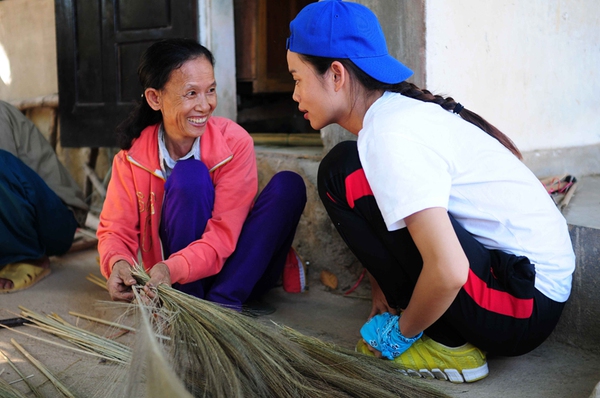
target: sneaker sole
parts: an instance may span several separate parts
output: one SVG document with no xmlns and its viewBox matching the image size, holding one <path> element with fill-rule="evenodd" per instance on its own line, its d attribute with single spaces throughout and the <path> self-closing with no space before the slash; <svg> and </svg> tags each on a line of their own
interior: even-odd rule
<svg viewBox="0 0 600 398">
<path fill-rule="evenodd" d="M 426 369 L 419 369 L 418 371 L 413 369 L 399 370 L 401 374 L 417 378 L 434 379 L 460 384 L 465 382 L 469 383 L 478 381 L 488 376 L 489 372 L 487 363 L 486 363 L 480 367 L 472 369 L 463 369 L 462 373 L 456 369 L 447 369 L 443 370 L 435 368 L 430 370 Z"/>
<path fill-rule="evenodd" d="M 401 374 L 417 378 L 434 379 L 453 382 L 458 384 L 466 382 L 469 383 L 478 381 L 488 376 L 489 372 L 487 361 L 483 365 L 477 368 L 463 369 L 461 374 L 460 370 L 448 368 L 443 370 L 438 368 L 428 369 L 421 369 L 417 370 L 413 369 L 397 369 Z M 362 355 L 370 355 L 359 351 L 357 346 L 354 351 L 364 354 Z"/>
</svg>

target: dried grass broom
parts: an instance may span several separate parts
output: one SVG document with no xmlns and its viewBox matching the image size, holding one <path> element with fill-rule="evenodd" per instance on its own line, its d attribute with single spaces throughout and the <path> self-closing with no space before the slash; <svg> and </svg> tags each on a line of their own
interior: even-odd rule
<svg viewBox="0 0 600 398">
<path fill-rule="evenodd" d="M 182 382 L 175 374 L 170 365 L 167 361 L 160 345 L 153 332 L 148 312 L 144 310 L 142 302 L 139 296 L 139 292 L 134 287 L 134 292 L 138 298 L 137 303 L 140 307 L 140 324 L 136 336 L 132 360 L 128 374 L 129 379 L 124 396 L 129 397 L 162 398 L 167 397 L 192 398 L 192 396 L 185 388 Z"/>
<path fill-rule="evenodd" d="M 301 334 L 288 328 L 271 327 L 234 311 L 188 295 L 166 285 L 159 285 L 155 299 L 150 305 L 138 305 L 141 310 L 147 312 L 146 318 L 152 322 L 154 333 L 147 333 L 146 337 L 156 334 L 170 336 L 169 340 L 161 340 L 163 351 L 169 358 L 175 374 L 179 375 L 187 390 L 194 396 L 219 397 L 365 397 L 444 397 L 448 396 L 429 385 L 419 380 L 401 375 L 398 368 L 391 362 L 355 353 Z M 150 279 L 142 267 L 136 267 L 134 275 L 141 286 Z M 172 396 L 176 393 L 165 390 L 162 396 Z"/>
</svg>

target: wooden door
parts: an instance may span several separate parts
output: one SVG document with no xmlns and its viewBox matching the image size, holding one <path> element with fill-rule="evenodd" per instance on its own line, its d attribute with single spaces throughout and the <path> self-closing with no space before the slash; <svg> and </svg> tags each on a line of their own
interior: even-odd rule
<svg viewBox="0 0 600 398">
<path fill-rule="evenodd" d="M 142 89 L 138 81 L 136 72 L 140 56 L 149 45 L 164 38 L 181 37 L 198 38 L 197 9 L 197 0 L 55 0 L 59 94 L 60 142 L 63 147 L 112 147 L 116 145 L 114 133 L 115 127 L 128 115 L 135 101 L 140 100 Z"/>
<path fill-rule="evenodd" d="M 234 0 L 236 35 L 236 69 L 238 82 L 248 82 L 252 84 L 252 93 L 259 93 L 289 92 L 293 91 L 293 83 L 287 67 L 285 42 L 289 34 L 289 24 L 302 8 L 316 0 Z"/>
</svg>

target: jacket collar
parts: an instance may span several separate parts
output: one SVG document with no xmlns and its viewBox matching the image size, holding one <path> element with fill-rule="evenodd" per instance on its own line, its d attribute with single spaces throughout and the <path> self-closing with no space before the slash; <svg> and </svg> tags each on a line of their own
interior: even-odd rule
<svg viewBox="0 0 600 398">
<path fill-rule="evenodd" d="M 208 121 L 205 132 L 200 139 L 201 160 L 211 172 L 231 160 L 233 153 L 225 137 L 226 119 L 213 116 Z M 160 167 L 158 143 L 158 133 L 160 124 L 155 124 L 145 128 L 137 139 L 135 139 L 131 147 L 128 151 L 128 159 L 133 163 L 145 169 L 151 173 L 163 179 L 165 179 Z"/>
</svg>

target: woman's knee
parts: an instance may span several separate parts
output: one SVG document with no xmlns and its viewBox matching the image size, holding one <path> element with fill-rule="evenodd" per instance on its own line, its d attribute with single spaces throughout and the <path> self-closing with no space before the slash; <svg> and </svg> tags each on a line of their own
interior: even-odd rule
<svg viewBox="0 0 600 398">
<path fill-rule="evenodd" d="M 320 163 L 317 177 L 318 191 L 320 197 L 323 203 L 327 203 L 334 198 L 338 198 L 341 202 L 345 202 L 345 189 L 346 177 L 358 170 L 362 168 L 358 154 L 356 141 L 344 141 L 336 145 L 324 158 Z"/>
<path fill-rule="evenodd" d="M 30 173 L 32 172 L 21 160 L 10 152 L 0 149 L 0 178 L 6 179 L 11 178 L 23 170 Z"/>
<path fill-rule="evenodd" d="M 297 173 L 290 171 L 282 171 L 275 174 L 271 179 L 263 191 L 266 194 L 273 200 L 281 201 L 291 208 L 300 208 L 302 212 L 307 200 L 306 186 L 302 177 Z"/>
<path fill-rule="evenodd" d="M 318 174 L 318 180 L 320 181 L 333 174 L 348 174 L 360 167 L 360 162 L 358 154 L 357 145 L 356 141 L 344 141 L 339 143 L 330 150 L 320 163 Z"/>
</svg>

